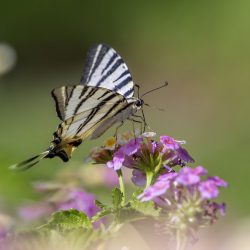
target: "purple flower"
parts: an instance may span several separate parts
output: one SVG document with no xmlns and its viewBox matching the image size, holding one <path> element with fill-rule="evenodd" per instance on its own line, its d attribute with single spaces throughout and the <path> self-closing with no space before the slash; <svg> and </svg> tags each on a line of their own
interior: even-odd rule
<svg viewBox="0 0 250 250">
<path fill-rule="evenodd" d="M 159 176 L 157 180 L 158 181 L 162 181 L 169 182 L 170 180 L 173 181 L 178 175 L 178 173 L 176 172 L 170 172 Z"/>
<path fill-rule="evenodd" d="M 135 169 L 132 172 L 132 177 L 131 179 L 134 184 L 138 186 L 144 186 L 146 183 L 146 177 L 145 173 L 142 172 L 142 171 Z"/>
<path fill-rule="evenodd" d="M 200 181 L 200 177 L 201 175 L 205 175 L 207 173 L 205 169 L 201 166 L 199 166 L 195 168 L 185 167 L 184 167 L 180 170 L 179 175 L 176 179 L 176 182 L 182 185 L 187 186 L 188 186 L 199 183 Z"/>
<path fill-rule="evenodd" d="M 95 215 L 99 210 L 95 203 L 95 199 L 94 195 L 87 193 L 82 190 L 78 189 L 74 189 L 70 191 L 69 191 L 66 197 L 66 200 L 59 203 L 57 207 L 59 211 L 60 210 L 68 210 L 72 208 L 82 211 L 89 217 L 91 217 Z"/>
<path fill-rule="evenodd" d="M 141 144 L 143 140 L 142 138 L 135 138 L 137 139 L 132 139 L 126 144 L 122 146 L 114 153 L 113 158 L 112 160 L 107 162 L 107 164 L 106 164 L 108 168 L 113 168 L 114 170 L 118 170 L 122 167 L 126 157 L 135 154 L 140 148 Z"/>
<path fill-rule="evenodd" d="M 123 163 L 125 159 L 125 155 L 122 151 L 118 150 L 114 155 L 112 160 L 107 162 L 107 164 L 106 164 L 108 168 L 111 168 L 115 170 L 115 171 L 120 169 L 123 165 Z"/>
<path fill-rule="evenodd" d="M 145 201 L 154 200 L 155 198 L 164 194 L 169 189 L 171 182 L 170 182 L 176 175 L 176 173 L 167 173 L 169 174 L 161 175 L 155 183 L 151 186 L 145 189 L 143 193 L 138 196 L 138 200 L 139 198 L 142 202 Z"/>
<path fill-rule="evenodd" d="M 226 205 L 227 204 L 223 203 L 219 204 L 215 202 L 209 202 L 209 201 L 204 204 L 204 214 L 210 221 L 210 223 L 215 223 L 217 220 L 217 212 L 218 210 L 223 217 L 225 215 Z"/>
<path fill-rule="evenodd" d="M 121 150 L 124 154 L 129 156 L 134 154 L 140 149 L 141 145 L 141 144 L 143 140 L 142 138 L 135 138 L 137 139 L 132 139 L 126 144 L 122 146 L 119 150 Z"/>
<path fill-rule="evenodd" d="M 45 202 L 41 202 L 37 203 L 29 204 L 20 208 L 19 207 L 18 213 L 20 217 L 21 218 L 26 221 L 31 221 L 40 219 L 50 214 L 55 210 L 53 208 L 49 203 Z"/>
<path fill-rule="evenodd" d="M 79 188 L 72 188 L 65 187 L 58 190 L 50 197 L 45 199 L 38 203 L 34 203 L 20 208 L 18 213 L 21 218 L 27 221 L 32 221 L 38 219 L 44 218 L 44 217 L 49 215 L 53 212 L 60 210 L 68 210 L 72 208 L 77 210 L 82 211 L 90 218 L 96 214 L 99 210 L 95 203 L 95 199 L 94 195 L 88 193 Z M 94 225 L 98 227 L 98 223 Z"/>
<path fill-rule="evenodd" d="M 152 141 L 151 144 L 151 153 L 154 154 L 159 146 L 157 142 L 156 141 Z"/>
<path fill-rule="evenodd" d="M 164 168 L 169 172 L 167 173 L 175 172 L 170 166 L 166 165 L 164 165 Z"/>
<path fill-rule="evenodd" d="M 212 199 L 217 197 L 219 193 L 219 191 L 214 181 L 210 180 L 206 180 L 208 181 L 201 182 L 198 187 L 199 192 L 200 192 L 202 200 L 203 199 Z"/>
<path fill-rule="evenodd" d="M 180 147 L 176 150 L 179 160 L 180 159 L 182 162 L 189 163 L 189 162 L 192 163 L 194 162 L 194 160 L 184 148 Z"/>
<path fill-rule="evenodd" d="M 220 203 L 222 204 L 217 204 L 217 209 L 219 209 L 221 215 L 224 216 L 225 216 L 226 210 L 226 204 L 224 203 Z"/>
<path fill-rule="evenodd" d="M 188 234 L 197 230 L 198 227 L 202 227 L 210 223 L 214 223 L 217 219 L 218 210 L 223 216 L 225 213 L 225 203 L 219 204 L 211 200 L 212 199 L 217 197 L 219 193 L 218 187 L 227 185 L 227 183 L 218 177 L 207 177 L 207 171 L 201 166 L 194 168 L 184 167 L 178 172 L 171 172 L 160 175 L 153 185 L 145 189 L 143 193 L 138 196 L 138 197 L 142 202 L 153 201 L 156 206 L 161 208 L 162 216 L 167 215 L 169 222 L 168 227 L 175 229 L 182 228 L 186 228 Z M 203 182 L 200 178 L 206 179 Z"/>
<path fill-rule="evenodd" d="M 178 143 L 174 140 L 175 139 L 169 136 L 162 136 L 161 135 L 160 140 L 164 147 L 163 151 L 166 152 L 168 150 L 176 150 L 180 147 L 179 143 Z"/>
<path fill-rule="evenodd" d="M 216 186 L 221 187 L 227 187 L 228 186 L 227 182 L 220 178 L 221 177 L 215 176 L 211 176 L 213 177 L 208 177 L 208 180 L 212 180 L 215 184 Z"/>
</svg>

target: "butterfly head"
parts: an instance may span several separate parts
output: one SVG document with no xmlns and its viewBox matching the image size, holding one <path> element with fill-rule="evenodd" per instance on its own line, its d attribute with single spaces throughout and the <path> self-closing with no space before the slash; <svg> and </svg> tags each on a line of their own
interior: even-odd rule
<svg viewBox="0 0 250 250">
<path fill-rule="evenodd" d="M 134 108 L 139 109 L 141 109 L 143 107 L 144 103 L 145 102 L 141 99 L 139 98 L 135 100 L 134 104 Z"/>
</svg>

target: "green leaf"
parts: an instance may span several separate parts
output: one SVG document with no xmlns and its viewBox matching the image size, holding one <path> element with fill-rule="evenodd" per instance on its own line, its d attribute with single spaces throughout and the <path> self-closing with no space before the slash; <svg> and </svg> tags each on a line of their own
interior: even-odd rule
<svg viewBox="0 0 250 250">
<path fill-rule="evenodd" d="M 75 209 L 69 209 L 71 210 L 61 211 L 53 213 L 48 223 L 40 227 L 39 229 L 56 230 L 56 231 L 63 232 L 70 230 L 77 229 L 88 229 L 86 230 L 92 229 L 92 224 L 86 214 L 82 212 Z"/>
<path fill-rule="evenodd" d="M 141 201 L 137 199 L 137 197 L 141 192 L 141 190 L 138 190 L 133 194 L 132 199 L 130 202 L 131 207 L 137 211 L 147 216 L 159 217 L 161 209 L 160 208 L 156 208 L 153 201 L 141 202 Z"/>
<path fill-rule="evenodd" d="M 110 208 L 106 208 L 108 209 L 105 209 L 99 212 L 94 216 L 92 218 L 92 222 L 96 222 L 97 221 L 101 218 L 112 213 L 112 209 Z"/>
<path fill-rule="evenodd" d="M 95 200 L 95 203 L 99 208 L 104 209 L 108 208 L 109 207 L 98 200 Z"/>
<path fill-rule="evenodd" d="M 123 199 L 123 195 L 119 188 L 114 188 L 112 192 L 112 202 L 114 209 L 117 209 L 121 207 L 121 204 Z"/>
</svg>

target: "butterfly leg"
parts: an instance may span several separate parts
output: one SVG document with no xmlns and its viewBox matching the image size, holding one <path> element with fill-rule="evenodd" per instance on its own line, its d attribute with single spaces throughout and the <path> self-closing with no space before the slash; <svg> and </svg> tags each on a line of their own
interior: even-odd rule
<svg viewBox="0 0 250 250">
<path fill-rule="evenodd" d="M 142 127 L 143 121 L 132 119 L 134 118 L 129 118 L 130 121 L 132 121 L 133 130 L 134 138 L 136 138 L 136 133 L 134 123 L 140 123 L 141 129 L 140 133 L 141 132 L 142 134 Z"/>
<path fill-rule="evenodd" d="M 124 122 L 122 121 L 116 128 L 116 130 L 114 136 L 117 142 L 117 139 L 118 129 L 122 126 Z"/>
<path fill-rule="evenodd" d="M 146 117 L 138 115 L 134 115 L 132 116 L 141 120 L 136 122 L 141 123 L 141 134 L 145 132 L 147 126 L 149 128 L 148 124 L 146 123 L 145 118 Z"/>
</svg>

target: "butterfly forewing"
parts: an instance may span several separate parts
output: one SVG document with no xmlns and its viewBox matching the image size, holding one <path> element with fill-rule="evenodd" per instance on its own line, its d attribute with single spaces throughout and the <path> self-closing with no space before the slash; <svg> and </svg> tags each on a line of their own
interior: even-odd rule
<svg viewBox="0 0 250 250">
<path fill-rule="evenodd" d="M 71 90 L 71 96 L 65 109 L 64 114 L 65 121 L 59 127 L 63 128 L 60 134 L 62 138 L 76 137 L 80 137 L 85 134 L 90 130 L 92 131 L 104 122 L 114 116 L 128 104 L 127 100 L 121 95 L 113 91 L 98 87 L 87 86 L 81 85 L 75 86 L 69 86 Z M 53 91 L 53 95 L 55 96 L 56 106 L 61 106 L 56 102 L 62 99 L 61 94 L 66 87 L 62 87 Z"/>
<path fill-rule="evenodd" d="M 134 84 L 130 73 L 127 66 L 123 60 L 117 52 L 112 48 L 108 46 L 103 44 L 98 45 L 94 46 L 89 50 L 81 80 L 81 84 L 106 88 L 114 91 L 122 95 L 126 98 L 132 97 L 134 93 Z"/>
</svg>

